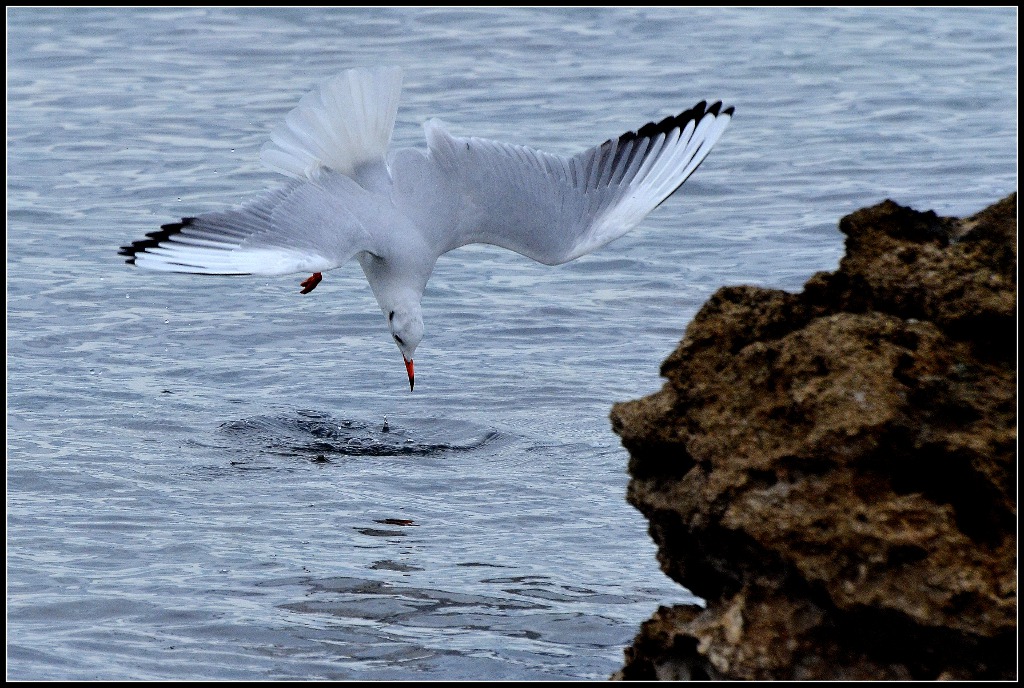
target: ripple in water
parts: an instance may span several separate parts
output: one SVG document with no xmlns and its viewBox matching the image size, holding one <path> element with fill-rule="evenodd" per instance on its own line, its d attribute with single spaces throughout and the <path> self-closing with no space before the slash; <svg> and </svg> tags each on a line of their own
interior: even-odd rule
<svg viewBox="0 0 1024 688">
<path fill-rule="evenodd" d="M 313 410 L 299 410 L 292 416 L 258 416 L 223 423 L 219 429 L 221 433 L 231 436 L 239 445 L 238 450 L 250 455 L 254 451 L 279 456 L 304 458 L 317 462 L 329 462 L 332 457 L 395 457 L 408 456 L 431 457 L 449 453 L 476 451 L 502 438 L 496 430 L 458 421 L 431 419 L 415 420 L 400 424 L 383 418 L 375 423 L 357 419 L 337 419 L 326 413 Z"/>
</svg>

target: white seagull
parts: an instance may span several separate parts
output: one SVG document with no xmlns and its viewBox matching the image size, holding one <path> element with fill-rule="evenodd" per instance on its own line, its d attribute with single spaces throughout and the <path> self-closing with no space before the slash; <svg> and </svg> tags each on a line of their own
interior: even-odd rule
<svg viewBox="0 0 1024 688">
<path fill-rule="evenodd" d="M 293 180 L 232 210 L 211 212 L 165 225 L 120 250 L 129 263 L 148 270 L 222 275 L 314 273 L 301 283 L 303 294 L 311 292 L 327 272 L 357 257 L 405 362 L 411 390 L 414 386 L 413 355 L 424 334 L 420 300 L 438 257 L 471 242 L 497 245 L 549 265 L 561 264 L 590 253 L 628 232 L 677 190 L 700 165 L 731 120 L 735 108 L 703 103 L 567 158 L 521 146 L 481 139 L 451 136 L 442 122 L 433 118 L 424 124 L 428 150 L 404 149 L 388 152 L 402 84 L 400 68 L 351 69 L 321 82 L 277 127 L 260 154 L 263 163 Z"/>
</svg>

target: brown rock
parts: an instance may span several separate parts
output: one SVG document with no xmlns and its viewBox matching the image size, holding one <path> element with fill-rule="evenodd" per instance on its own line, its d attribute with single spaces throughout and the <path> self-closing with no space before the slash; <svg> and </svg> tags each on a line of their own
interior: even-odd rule
<svg viewBox="0 0 1024 688">
<path fill-rule="evenodd" d="M 663 364 L 664 389 L 644 399 L 614 405 L 611 422 L 631 455 L 628 500 L 647 516 L 663 571 L 707 601 L 707 607 L 663 608 L 642 627 L 619 678 L 852 679 L 1016 678 L 1016 198 L 1014 194 L 975 216 L 962 220 L 919 213 L 889 201 L 843 218 L 839 227 L 847 236 L 847 253 L 836 273 L 814 275 L 800 295 L 741 286 L 720 289 L 694 318 L 678 348 Z"/>
</svg>

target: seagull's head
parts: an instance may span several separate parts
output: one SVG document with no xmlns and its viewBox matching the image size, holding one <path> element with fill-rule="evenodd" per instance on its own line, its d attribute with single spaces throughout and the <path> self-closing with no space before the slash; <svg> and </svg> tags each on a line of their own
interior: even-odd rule
<svg viewBox="0 0 1024 688">
<path fill-rule="evenodd" d="M 404 359 L 410 384 L 410 390 L 414 389 L 414 377 L 413 354 L 423 336 L 424 330 L 421 312 L 419 308 L 410 308 L 398 306 L 387 312 L 389 330 Z"/>
</svg>

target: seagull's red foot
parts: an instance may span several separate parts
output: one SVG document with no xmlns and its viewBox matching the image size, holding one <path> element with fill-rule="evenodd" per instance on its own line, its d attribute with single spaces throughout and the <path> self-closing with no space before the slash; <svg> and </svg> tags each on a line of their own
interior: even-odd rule
<svg viewBox="0 0 1024 688">
<path fill-rule="evenodd" d="M 306 294 L 312 291 L 322 280 L 322 275 L 320 272 L 316 272 L 309 278 L 299 284 L 304 288 L 299 292 L 302 294 Z"/>
</svg>

